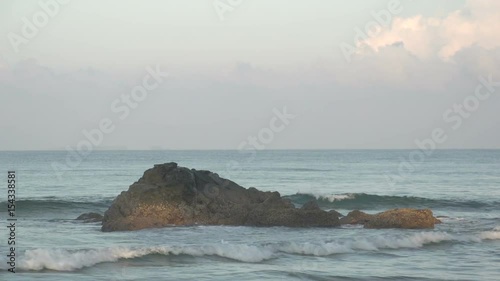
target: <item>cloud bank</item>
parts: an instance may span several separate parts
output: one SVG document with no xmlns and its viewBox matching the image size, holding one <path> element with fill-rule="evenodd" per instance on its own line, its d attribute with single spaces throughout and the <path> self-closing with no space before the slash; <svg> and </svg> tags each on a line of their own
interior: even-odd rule
<svg viewBox="0 0 500 281">
<path fill-rule="evenodd" d="M 380 50 L 384 47 L 396 44 L 400 44 L 412 54 L 422 59 L 428 59 L 436 57 L 445 60 L 449 60 L 460 51 L 473 46 L 477 46 L 489 50 L 496 48 L 500 46 L 500 36 L 498 31 L 500 28 L 500 1 L 474 0 L 469 0 L 463 8 L 452 12 L 443 18 L 431 17 L 426 17 L 419 15 L 407 18 L 396 17 L 393 21 L 391 26 L 386 28 L 379 32 L 377 36 L 372 37 L 359 43 L 360 48 L 367 46 L 376 51 Z"/>
</svg>

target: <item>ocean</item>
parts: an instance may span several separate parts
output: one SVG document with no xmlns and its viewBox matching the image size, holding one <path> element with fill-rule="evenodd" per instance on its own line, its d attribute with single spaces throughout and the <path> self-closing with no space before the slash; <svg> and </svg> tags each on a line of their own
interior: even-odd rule
<svg viewBox="0 0 500 281">
<path fill-rule="evenodd" d="M 0 152 L 0 171 L 3 185 L 0 192 L 0 251 L 0 280 L 300 280 L 500 280 L 500 150 L 437 150 L 408 169 L 409 150 L 263 150 L 254 154 L 238 151 L 94 151 L 86 158 L 58 176 L 52 167 L 52 162 L 65 163 L 67 151 Z M 337 228 L 314 228 L 201 226 L 173 227 L 126 232 L 102 233 L 98 223 L 83 223 L 74 219 L 85 212 L 104 212 L 118 194 L 141 177 L 144 171 L 157 163 L 176 162 L 181 166 L 212 171 L 245 187 L 255 187 L 261 190 L 278 191 L 299 206 L 316 197 L 322 209 L 334 209 L 344 214 L 356 208 L 371 213 L 398 207 L 431 208 L 436 216 L 442 217 L 443 223 L 430 230 L 364 229 L 354 225 Z M 7 171 L 16 171 L 16 274 L 8 272 L 8 244 Z"/>
</svg>

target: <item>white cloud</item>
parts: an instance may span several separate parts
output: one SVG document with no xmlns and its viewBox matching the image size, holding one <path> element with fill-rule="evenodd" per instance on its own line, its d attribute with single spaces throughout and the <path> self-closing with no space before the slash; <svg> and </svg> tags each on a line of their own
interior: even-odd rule
<svg viewBox="0 0 500 281">
<path fill-rule="evenodd" d="M 466 48 L 473 46 L 477 46 L 486 49 L 492 49 L 500 46 L 500 38 L 498 31 L 500 27 L 500 1 L 475 0 L 467 2 L 464 8 L 452 12 L 443 18 L 416 16 L 408 18 L 395 18 L 391 26 L 381 31 L 378 35 L 358 43 L 358 47 L 364 47 L 368 46 L 377 51 L 386 46 L 401 43 L 409 52 L 422 59 L 429 59 L 437 56 L 444 60 L 449 60 L 458 52 Z"/>
</svg>

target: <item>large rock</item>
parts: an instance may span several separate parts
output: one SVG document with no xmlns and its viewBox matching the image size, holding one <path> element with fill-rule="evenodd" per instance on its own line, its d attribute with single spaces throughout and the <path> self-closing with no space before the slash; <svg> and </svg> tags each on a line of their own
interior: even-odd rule
<svg viewBox="0 0 500 281">
<path fill-rule="evenodd" d="M 434 217 L 432 211 L 428 209 L 414 209 L 405 208 L 401 209 L 395 209 L 372 215 L 356 210 L 351 212 L 346 216 L 340 219 L 341 224 L 362 224 L 366 228 L 393 228 L 416 229 L 434 228 L 435 224 L 441 223 L 441 221 Z"/>
<path fill-rule="evenodd" d="M 229 180 L 221 178 L 216 174 L 209 171 L 197 170 L 180 167 L 175 163 L 156 165 L 151 169 L 147 170 L 141 178 L 118 196 L 104 215 L 102 226 L 102 231 L 110 231 L 133 230 L 174 225 L 232 225 L 265 226 L 316 227 L 334 227 L 340 225 L 337 213 L 323 211 L 312 203 L 300 209 L 295 208 L 289 200 L 282 198 L 278 192 L 263 192 L 253 188 L 246 189 Z"/>
</svg>

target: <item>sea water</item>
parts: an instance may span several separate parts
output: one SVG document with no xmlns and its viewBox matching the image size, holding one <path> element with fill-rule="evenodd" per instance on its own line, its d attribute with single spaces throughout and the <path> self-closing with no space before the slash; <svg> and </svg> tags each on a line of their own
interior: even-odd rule
<svg viewBox="0 0 500 281">
<path fill-rule="evenodd" d="M 411 150 L 281 150 L 246 153 L 239 151 L 95 151 L 80 161 L 67 163 L 68 151 L 20 152 L 0 152 L 0 169 L 3 185 L 0 194 L 0 263 L 0 280 L 287 280 L 500 280 L 500 150 L 436 150 L 417 163 L 408 161 Z M 338 228 L 312 228 L 200 226 L 176 227 L 107 233 L 101 232 L 99 223 L 84 223 L 74 219 L 84 212 L 104 212 L 118 194 L 141 177 L 144 171 L 157 163 L 176 162 L 181 166 L 212 171 L 245 187 L 255 187 L 261 190 L 278 191 L 299 206 L 315 198 L 324 210 L 334 209 L 344 214 L 356 209 L 372 213 L 398 207 L 431 208 L 436 216 L 442 217 L 443 223 L 430 230 L 367 229 L 357 226 L 346 226 Z M 7 174 L 10 170 L 16 171 L 16 274 L 8 272 L 8 247 Z M 66 165 L 64 172 L 53 168 L 52 163 Z"/>
</svg>

